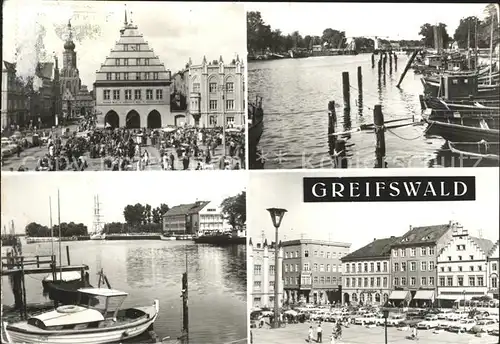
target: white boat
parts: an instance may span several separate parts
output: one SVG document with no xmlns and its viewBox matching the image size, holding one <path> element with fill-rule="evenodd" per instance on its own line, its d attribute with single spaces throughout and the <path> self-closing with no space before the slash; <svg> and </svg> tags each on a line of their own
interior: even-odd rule
<svg viewBox="0 0 500 344">
<path fill-rule="evenodd" d="M 27 237 L 26 239 L 26 243 L 29 244 L 36 243 L 53 242 L 51 241 L 58 242 L 59 240 L 59 238 L 53 237 L 55 238 L 49 237 Z"/>
<path fill-rule="evenodd" d="M 176 240 L 178 239 L 174 236 L 161 236 L 161 240 L 170 241 Z"/>
<path fill-rule="evenodd" d="M 128 294 L 118 290 L 99 288 L 82 288 L 77 291 L 89 300 L 87 305 L 65 305 L 54 310 L 30 317 L 27 321 L 10 324 L 4 323 L 4 332 L 8 343 L 31 343 L 76 344 L 100 344 L 117 342 L 139 336 L 147 330 L 155 321 L 159 312 L 159 301 L 155 299 L 153 304 L 149 306 L 119 309 Z"/>
<path fill-rule="evenodd" d="M 90 240 L 105 240 L 106 236 L 106 234 L 102 233 L 100 234 L 96 233 L 90 236 Z"/>
</svg>

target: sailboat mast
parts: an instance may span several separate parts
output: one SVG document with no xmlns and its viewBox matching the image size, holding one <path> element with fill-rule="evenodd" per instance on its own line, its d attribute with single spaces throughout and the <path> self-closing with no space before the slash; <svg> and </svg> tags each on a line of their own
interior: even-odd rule
<svg viewBox="0 0 500 344">
<path fill-rule="evenodd" d="M 469 71 L 471 68 L 471 64 L 470 47 L 470 20 L 468 20 L 468 27 L 467 44 L 467 51 L 468 65 Z"/>
<path fill-rule="evenodd" d="M 494 16 L 491 17 L 490 34 L 490 49 L 489 74 L 489 84 L 492 85 L 492 78 L 493 60 L 493 36 L 494 30 L 493 32 L 494 26 Z"/>
<path fill-rule="evenodd" d="M 60 278 L 62 281 L 62 256 L 61 237 L 61 233 L 62 231 L 60 219 L 60 198 L 59 189 L 57 194 L 58 196 L 58 218 L 59 236 L 59 256 L 60 274 Z"/>
<path fill-rule="evenodd" d="M 477 34 L 478 26 L 478 20 L 476 17 L 475 22 L 475 32 L 474 30 L 475 38 L 475 68 L 477 71 L 478 65 L 478 32 Z"/>
<path fill-rule="evenodd" d="M 51 198 L 49 195 L 49 222 L 51 234 L 51 254 L 53 257 L 54 253 L 54 237 L 53 230 L 52 215 Z"/>
</svg>

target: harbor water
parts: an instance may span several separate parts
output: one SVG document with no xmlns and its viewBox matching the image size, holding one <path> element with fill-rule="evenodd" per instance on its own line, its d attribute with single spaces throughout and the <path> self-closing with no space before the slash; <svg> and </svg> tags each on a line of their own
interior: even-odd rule
<svg viewBox="0 0 500 344">
<path fill-rule="evenodd" d="M 189 344 L 197 344 L 246 343 L 247 332 L 246 319 L 246 245 L 224 247 L 196 244 L 190 241 L 103 241 L 62 242 L 62 261 L 66 264 L 65 246 L 69 244 L 71 265 L 84 264 L 89 265 L 90 283 L 97 288 L 98 279 L 97 272 L 102 268 L 112 287 L 129 293 L 123 307 L 150 305 L 154 299 L 160 300 L 160 312 L 154 326 L 155 331 L 160 339 L 169 336 L 173 339 L 181 335 L 182 317 L 181 279 L 186 267 L 186 253 L 188 258 L 189 308 Z M 43 296 L 41 281 L 44 275 L 26 275 L 26 288 L 28 304 L 47 303 L 49 300 Z M 47 254 L 51 254 L 51 243 L 23 244 L 23 254 L 27 256 Z M 7 277 L 3 277 L 3 305 L 14 305 L 14 300 Z M 58 244 L 55 243 L 56 253 L 58 257 Z"/>
<path fill-rule="evenodd" d="M 395 122 L 389 125 L 397 125 L 421 120 L 421 107 L 418 96 L 424 92 L 419 76 L 410 69 L 400 87 L 396 87 L 409 58 L 405 55 L 398 55 L 397 69 L 393 66 L 391 74 L 387 58 L 385 78 L 381 77 L 379 82 L 377 67 L 378 56 L 375 57 L 375 69 L 371 65 L 371 54 L 360 54 L 355 56 L 327 56 L 252 62 L 248 65 L 249 100 L 255 99 L 257 95 L 263 97 L 264 120 L 264 129 L 259 145 L 266 169 L 327 168 L 334 168 L 329 152 L 328 133 L 328 101 L 335 101 L 337 120 L 335 132 L 339 133 L 358 128 L 361 124 L 373 124 L 373 106 L 380 103 L 386 121 L 397 119 L 409 118 L 409 121 Z M 458 167 L 491 166 L 491 163 L 472 158 L 455 156 L 451 154 L 444 139 L 440 137 L 426 137 L 425 132 L 426 124 L 395 128 L 385 132 L 387 167 Z M 376 139 L 373 131 L 359 131 L 340 138 L 347 139 L 346 150 L 348 161 L 348 168 L 373 168 L 376 163 L 375 147 Z M 345 113 L 343 103 L 342 72 L 349 72 L 350 84 L 350 111 Z M 363 83 L 362 91 L 358 91 L 357 70 L 358 65 L 362 67 Z"/>
</svg>

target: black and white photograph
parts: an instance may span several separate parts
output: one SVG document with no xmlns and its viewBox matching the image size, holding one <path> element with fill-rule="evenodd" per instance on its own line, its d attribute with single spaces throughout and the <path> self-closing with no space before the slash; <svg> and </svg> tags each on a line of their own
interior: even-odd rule
<svg viewBox="0 0 500 344">
<path fill-rule="evenodd" d="M 244 4 L 231 3 L 85 1 L 16 1 L 5 1 L 3 9 L 1 130 L 2 134 L 2 171 L 112 170 L 194 170 L 245 169 L 245 111 L 246 42 Z"/>
<path fill-rule="evenodd" d="M 421 3 L 252 3 L 247 5 L 248 96 L 249 105 L 248 146 L 250 169 L 413 168 L 498 166 L 499 156 L 499 8 L 497 4 L 477 3 Z"/>
<path fill-rule="evenodd" d="M 81 174 L 13 173 L 2 177 L 2 301 L 2 343 L 45 343 L 100 344 L 104 343 L 229 344 L 247 343 L 246 216 L 246 173 L 210 171 L 200 173 L 192 171 L 177 174 L 167 180 L 161 172 L 149 172 L 148 178 L 141 179 L 142 172 L 113 175 L 105 173 L 87 173 L 84 179 Z M 140 187 L 129 188 L 140 179 Z"/>
<path fill-rule="evenodd" d="M 475 201 L 331 202 L 304 202 L 305 177 L 323 178 L 338 177 L 338 172 L 271 171 L 251 174 L 248 186 L 248 293 L 251 344 L 334 343 L 408 343 L 411 339 L 425 343 L 464 343 L 498 344 L 499 308 L 498 275 L 499 251 L 498 194 L 490 191 L 499 189 L 498 169 L 447 169 L 444 175 L 459 180 L 464 176 L 475 176 Z M 327 189 L 318 182 L 314 187 L 319 195 Z M 362 169 L 351 177 L 363 179 Z M 381 170 L 374 170 L 373 177 L 384 176 Z M 404 176 L 399 169 L 389 178 Z"/>
</svg>

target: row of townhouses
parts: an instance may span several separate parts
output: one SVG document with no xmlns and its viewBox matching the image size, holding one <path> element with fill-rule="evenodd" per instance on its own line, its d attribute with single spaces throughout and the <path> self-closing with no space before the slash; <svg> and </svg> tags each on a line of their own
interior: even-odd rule
<svg viewBox="0 0 500 344">
<path fill-rule="evenodd" d="M 462 300 L 466 301 L 484 296 L 499 300 L 498 287 L 499 242 L 472 236 L 459 223 L 451 222 L 447 224 L 411 228 L 403 236 L 378 239 L 353 252 L 349 252 L 351 244 L 347 243 L 301 239 L 282 242 L 280 246 L 282 261 L 283 301 L 291 303 L 299 302 L 328 303 L 358 303 L 380 305 L 389 303 L 395 306 L 407 305 L 423 307 L 433 305 L 449 307 Z M 270 251 L 266 244 L 259 246 L 259 250 L 250 241 L 250 254 L 254 256 L 252 261 L 254 284 L 250 284 L 253 306 L 272 305 L 267 297 L 261 296 L 269 292 L 269 286 L 262 281 L 259 284 L 257 276 L 264 273 L 264 268 L 255 262 L 265 261 L 255 257 Z M 268 258 L 267 263 L 274 265 L 274 260 Z M 271 275 L 266 279 L 271 282 Z M 272 279 L 274 282 L 274 267 Z"/>
</svg>

